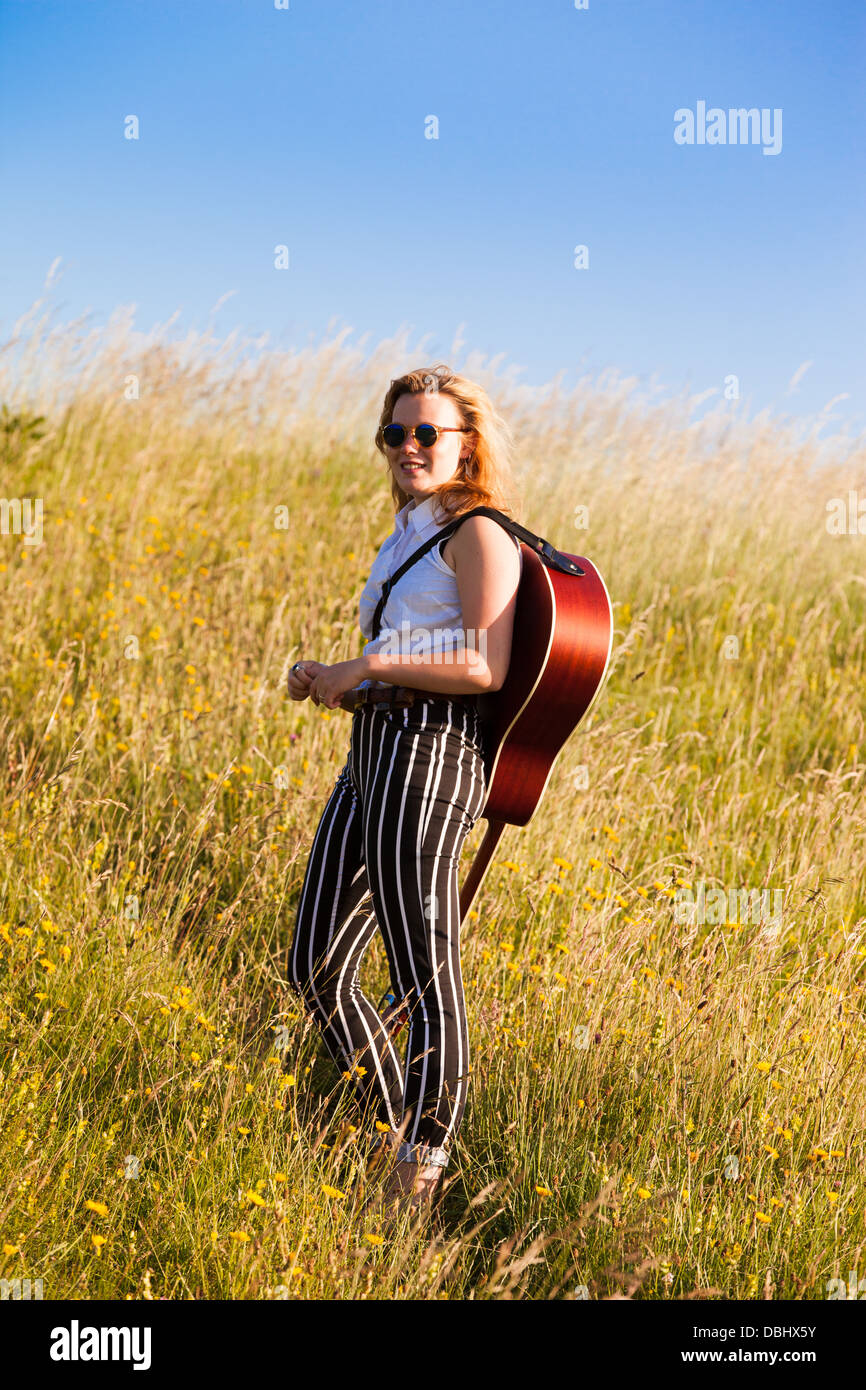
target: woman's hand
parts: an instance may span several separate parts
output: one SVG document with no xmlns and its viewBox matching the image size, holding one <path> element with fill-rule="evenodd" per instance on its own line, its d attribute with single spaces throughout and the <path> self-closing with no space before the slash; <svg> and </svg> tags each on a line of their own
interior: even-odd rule
<svg viewBox="0 0 866 1390">
<path fill-rule="evenodd" d="M 292 693 L 292 680 L 303 676 L 303 687 L 298 681 L 298 688 L 302 692 L 292 698 L 304 698 L 308 694 L 316 705 L 320 704 L 332 709 L 340 706 L 342 697 L 347 691 L 356 687 L 367 677 L 368 673 L 362 657 L 328 666 L 314 661 L 302 662 L 303 670 L 299 670 L 290 675 L 289 682 L 290 693 Z"/>
<path fill-rule="evenodd" d="M 317 663 L 308 662 L 296 663 L 296 669 L 294 668 L 289 672 L 287 684 L 290 697 L 294 700 L 304 700 L 310 695 L 310 688 L 313 682 L 313 676 L 307 672 L 307 667 Z"/>
</svg>

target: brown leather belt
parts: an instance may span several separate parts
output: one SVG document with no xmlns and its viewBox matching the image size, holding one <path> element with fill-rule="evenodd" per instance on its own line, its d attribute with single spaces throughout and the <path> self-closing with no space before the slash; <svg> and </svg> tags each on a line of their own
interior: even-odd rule
<svg viewBox="0 0 866 1390">
<path fill-rule="evenodd" d="M 343 707 L 353 711 L 368 705 L 386 705 L 390 707 L 408 707 L 423 701 L 450 702 L 470 706 L 477 706 L 477 695 L 415 689 L 391 685 L 374 686 L 347 691 L 343 698 Z"/>
</svg>

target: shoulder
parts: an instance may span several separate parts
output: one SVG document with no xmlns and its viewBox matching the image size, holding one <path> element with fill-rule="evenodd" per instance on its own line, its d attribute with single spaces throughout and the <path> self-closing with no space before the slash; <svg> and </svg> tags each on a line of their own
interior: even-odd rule
<svg viewBox="0 0 866 1390">
<path fill-rule="evenodd" d="M 475 516 L 465 521 L 450 538 L 443 550 L 443 557 L 455 572 L 459 563 L 469 563 L 472 567 L 479 562 L 496 567 L 507 574 L 519 572 L 519 551 L 515 538 L 499 523 L 489 517 Z"/>
<path fill-rule="evenodd" d="M 472 516 L 462 523 L 452 538 L 456 548 L 479 548 L 507 553 L 516 549 L 514 538 L 500 523 L 489 517 L 483 516 Z"/>
</svg>

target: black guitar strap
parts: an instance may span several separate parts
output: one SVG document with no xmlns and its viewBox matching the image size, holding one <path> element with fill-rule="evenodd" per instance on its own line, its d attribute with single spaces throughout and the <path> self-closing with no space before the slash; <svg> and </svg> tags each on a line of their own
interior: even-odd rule
<svg viewBox="0 0 866 1390">
<path fill-rule="evenodd" d="M 491 517 L 513 535 L 536 551 L 544 563 L 558 571 L 576 576 L 583 576 L 585 571 L 547 541 L 524 527 L 497 509 L 481 506 L 468 511 L 446 525 L 410 556 L 384 584 L 373 618 L 372 629 L 373 640 L 379 635 L 383 610 L 388 597 L 395 584 L 407 571 L 435 546 L 441 544 L 457 530 L 460 525 L 470 517 L 479 515 Z"/>
</svg>

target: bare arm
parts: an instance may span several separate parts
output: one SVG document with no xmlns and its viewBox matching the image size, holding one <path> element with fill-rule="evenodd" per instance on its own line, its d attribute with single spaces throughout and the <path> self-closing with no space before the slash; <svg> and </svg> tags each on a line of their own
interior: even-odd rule
<svg viewBox="0 0 866 1390">
<path fill-rule="evenodd" d="M 487 517 L 472 517 L 457 530 L 451 543 L 463 619 L 465 649 L 449 657 L 430 655 L 416 661 L 373 653 L 358 658 L 365 666 L 364 677 L 449 693 L 473 693 L 501 688 L 507 674 L 510 660 L 516 595 L 520 574 L 520 562 L 514 540 L 498 523 Z"/>
</svg>

